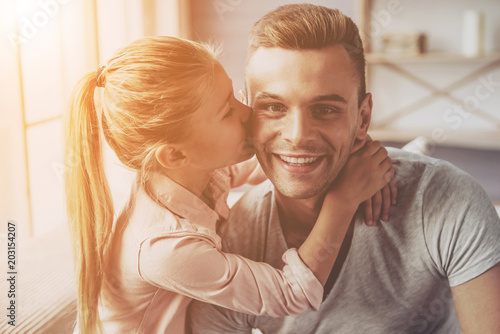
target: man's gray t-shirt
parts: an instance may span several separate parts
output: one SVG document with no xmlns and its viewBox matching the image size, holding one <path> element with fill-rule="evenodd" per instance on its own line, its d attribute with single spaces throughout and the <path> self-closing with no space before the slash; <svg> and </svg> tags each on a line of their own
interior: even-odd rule
<svg viewBox="0 0 500 334">
<path fill-rule="evenodd" d="M 488 196 L 472 177 L 447 162 L 388 148 L 395 168 L 398 187 L 398 203 L 391 208 L 389 221 L 382 222 L 375 227 L 367 227 L 359 214 L 355 216 L 352 241 L 346 258 L 338 277 L 318 311 L 307 311 L 299 316 L 278 318 L 243 314 L 199 302 L 192 303 L 190 317 L 194 333 L 250 333 L 252 327 L 261 329 L 262 333 L 384 333 L 460 333 L 450 287 L 462 284 L 478 276 L 500 262 L 500 220 Z M 272 183 L 267 181 L 248 192 L 233 208 L 229 218 L 219 229 L 225 251 L 240 254 L 253 260 L 269 263 L 277 268 L 283 268 L 281 257 L 287 247 L 279 222 Z"/>
</svg>

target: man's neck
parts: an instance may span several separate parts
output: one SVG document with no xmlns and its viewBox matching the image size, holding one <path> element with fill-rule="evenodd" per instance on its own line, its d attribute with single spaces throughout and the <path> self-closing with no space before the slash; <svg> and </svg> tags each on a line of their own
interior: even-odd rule
<svg viewBox="0 0 500 334">
<path fill-rule="evenodd" d="M 302 244 L 309 234 L 317 220 L 321 209 L 325 194 L 320 194 L 308 199 L 295 199 L 286 197 L 277 191 L 276 192 L 276 200 L 278 208 L 278 212 L 281 226 L 288 246 L 298 248 Z"/>
</svg>

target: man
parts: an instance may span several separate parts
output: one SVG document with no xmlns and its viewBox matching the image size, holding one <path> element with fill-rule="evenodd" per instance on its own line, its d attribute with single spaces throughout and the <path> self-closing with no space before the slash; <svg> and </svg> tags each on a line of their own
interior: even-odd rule
<svg viewBox="0 0 500 334">
<path fill-rule="evenodd" d="M 500 333 L 500 220 L 490 200 L 473 178 L 448 163 L 394 149 L 389 150 L 396 172 L 398 187 L 398 202 L 391 207 L 390 218 L 385 217 L 375 228 L 364 226 L 361 215 L 356 216 L 342 245 L 341 253 L 325 287 L 324 302 L 318 311 L 308 311 L 296 317 L 275 318 L 246 315 L 202 303 L 193 303 L 191 310 L 191 324 L 194 333 L 250 333 L 252 328 L 259 328 L 264 333 L 455 333 Z M 225 250 L 282 268 L 281 256 L 289 247 L 298 247 L 304 240 L 316 219 L 328 186 L 337 176 L 351 153 L 365 143 L 372 109 L 371 95 L 365 92 L 364 63 L 362 47 L 357 28 L 352 21 L 337 10 L 311 5 L 286 5 L 264 16 L 252 29 L 246 71 L 246 103 L 254 108 L 254 131 L 257 156 L 269 180 L 247 193 L 233 208 L 229 219 L 220 228 Z"/>
</svg>

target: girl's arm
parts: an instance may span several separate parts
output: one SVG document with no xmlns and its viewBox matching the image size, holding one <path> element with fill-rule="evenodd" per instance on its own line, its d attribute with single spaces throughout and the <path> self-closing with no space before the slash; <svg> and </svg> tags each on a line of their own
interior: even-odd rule
<svg viewBox="0 0 500 334">
<path fill-rule="evenodd" d="M 276 316 L 297 315 L 311 308 L 317 310 L 322 302 L 323 288 L 315 276 L 301 260 L 296 249 L 288 249 L 283 256 L 284 266 L 282 270 L 277 269 L 266 263 L 253 261 L 239 255 L 222 252 L 216 236 L 212 237 L 199 233 L 192 233 L 181 236 L 170 237 L 162 236 L 146 240 L 141 247 L 139 262 L 139 273 L 143 279 L 156 286 L 182 294 L 192 298 L 241 312 L 258 315 Z"/>
<path fill-rule="evenodd" d="M 279 270 L 266 263 L 256 262 L 235 254 L 220 252 L 220 242 L 217 235 L 205 232 L 187 232 L 183 235 L 161 235 L 142 242 L 139 261 L 139 273 L 142 278 L 154 285 L 206 302 L 229 308 L 236 311 L 259 315 L 277 316 L 296 315 L 310 308 L 318 309 L 322 301 L 324 284 L 337 257 L 338 248 L 344 237 L 350 222 L 360 202 L 370 196 L 387 182 L 384 178 L 392 165 L 387 163 L 387 153 L 372 143 L 360 153 L 352 156 L 346 166 L 347 170 L 342 172 L 327 196 L 317 222 L 311 233 L 299 250 L 291 248 L 282 256 L 285 264 L 283 270 Z"/>
</svg>

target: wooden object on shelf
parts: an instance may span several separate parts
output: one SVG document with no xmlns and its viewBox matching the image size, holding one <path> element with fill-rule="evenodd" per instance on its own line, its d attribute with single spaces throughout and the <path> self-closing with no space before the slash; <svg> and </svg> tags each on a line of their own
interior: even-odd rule
<svg viewBox="0 0 500 334">
<path fill-rule="evenodd" d="M 409 55 L 418 55 L 424 53 L 426 48 L 426 38 L 425 34 L 417 32 L 416 33 L 408 32 L 393 32 L 391 33 L 386 33 L 382 35 L 381 42 L 382 53 L 386 54 Z"/>
</svg>

